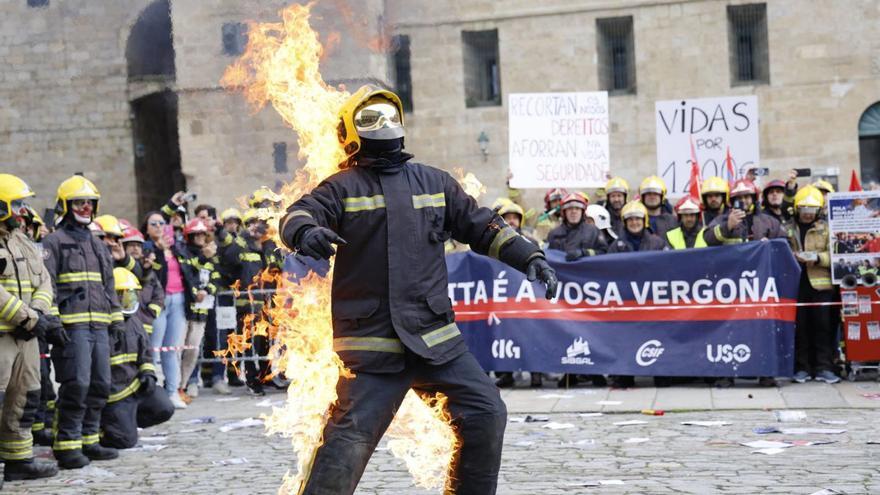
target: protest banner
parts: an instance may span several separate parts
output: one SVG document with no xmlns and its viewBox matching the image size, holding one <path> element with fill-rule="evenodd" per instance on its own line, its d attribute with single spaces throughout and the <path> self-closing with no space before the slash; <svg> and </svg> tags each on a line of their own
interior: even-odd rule
<svg viewBox="0 0 880 495">
<path fill-rule="evenodd" d="M 880 191 L 830 193 L 827 197 L 828 219 L 833 283 L 839 284 L 846 275 L 853 274 L 860 284 L 865 273 L 877 274 L 880 269 Z"/>
<path fill-rule="evenodd" d="M 702 179 L 717 175 L 729 180 L 743 177 L 749 169 L 760 164 L 759 141 L 758 101 L 756 96 L 738 96 L 697 99 L 659 101 L 655 102 L 657 174 L 665 180 L 670 195 L 679 196 L 687 191 L 693 159 L 692 143 Z"/>
<path fill-rule="evenodd" d="M 574 188 L 601 187 L 606 182 L 609 169 L 609 120 L 607 92 L 574 92 L 570 93 L 527 93 L 509 95 L 509 148 L 510 186 L 516 188 L 544 188 L 561 187 Z"/>
<path fill-rule="evenodd" d="M 564 262 L 564 253 L 548 250 L 548 259 L 557 272 L 561 283 L 556 300 L 543 300 L 543 288 L 500 262 L 469 252 L 447 256 L 449 275 L 448 293 L 453 302 L 457 322 L 472 353 L 486 370 L 665 376 L 789 376 L 793 371 L 793 340 L 800 269 L 784 239 L 691 250 L 614 254 L 585 258 L 576 262 Z"/>
</svg>

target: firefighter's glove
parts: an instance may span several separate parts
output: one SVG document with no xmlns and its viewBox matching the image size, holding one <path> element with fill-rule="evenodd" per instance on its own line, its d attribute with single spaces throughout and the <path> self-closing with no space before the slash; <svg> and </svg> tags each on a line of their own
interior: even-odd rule
<svg viewBox="0 0 880 495">
<path fill-rule="evenodd" d="M 71 341 L 67 331 L 64 328 L 60 323 L 46 332 L 45 337 L 46 342 L 58 347 L 64 347 Z"/>
<path fill-rule="evenodd" d="M 109 335 L 114 338 L 119 339 L 125 331 L 125 325 L 123 321 L 115 321 L 110 324 L 108 328 Z"/>
<path fill-rule="evenodd" d="M 144 397 L 150 396 L 154 393 L 156 385 L 157 379 L 154 375 L 150 374 L 142 374 L 139 379 L 140 385 L 139 389 L 139 393 Z"/>
<path fill-rule="evenodd" d="M 298 249 L 301 253 L 316 259 L 328 259 L 337 252 L 331 244 L 343 245 L 347 242 L 331 230 L 323 227 L 315 226 L 309 228 L 300 236 Z"/>
<path fill-rule="evenodd" d="M 557 290 L 558 282 L 555 271 L 547 262 L 543 257 L 537 257 L 528 264 L 526 275 L 529 281 L 533 281 L 538 280 L 544 284 L 547 289 L 545 297 L 549 300 L 555 297 Z"/>
<path fill-rule="evenodd" d="M 569 262 L 577 260 L 585 256 L 581 249 L 574 249 L 566 252 L 565 260 Z"/>
</svg>

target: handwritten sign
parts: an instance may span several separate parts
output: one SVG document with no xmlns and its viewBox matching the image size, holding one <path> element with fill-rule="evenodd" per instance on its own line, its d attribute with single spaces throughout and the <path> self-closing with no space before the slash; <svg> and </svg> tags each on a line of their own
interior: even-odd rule
<svg viewBox="0 0 880 495">
<path fill-rule="evenodd" d="M 509 95 L 509 146 L 510 186 L 517 188 L 542 188 L 563 187 L 574 188 L 597 187 L 604 185 L 609 168 L 609 120 L 607 92 L 575 92 L 571 93 L 526 93 Z"/>
<path fill-rule="evenodd" d="M 665 180 L 670 195 L 680 194 L 687 190 L 691 169 L 692 159 L 691 142 L 704 179 L 715 175 L 730 180 L 743 177 L 749 168 L 759 166 L 759 138 L 758 101 L 756 96 L 742 96 L 679 100 L 659 101 L 655 102 L 657 166 L 657 174 Z M 728 170 L 727 161 L 728 148 L 730 152 L 733 174 Z"/>
</svg>

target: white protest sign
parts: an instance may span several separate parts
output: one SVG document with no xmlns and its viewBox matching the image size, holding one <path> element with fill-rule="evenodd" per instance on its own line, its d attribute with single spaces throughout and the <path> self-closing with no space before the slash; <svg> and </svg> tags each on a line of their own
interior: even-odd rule
<svg viewBox="0 0 880 495">
<path fill-rule="evenodd" d="M 607 92 L 574 92 L 570 93 L 526 93 L 509 95 L 509 146 L 510 186 L 516 188 L 544 188 L 561 187 L 574 188 L 601 187 L 605 183 L 609 169 L 609 120 Z"/>
<path fill-rule="evenodd" d="M 692 159 L 691 142 L 703 179 L 717 175 L 731 181 L 727 165 L 727 154 L 729 148 L 734 179 L 743 177 L 749 168 L 759 166 L 759 138 L 758 101 L 756 96 L 739 96 L 680 100 L 656 101 L 655 106 L 657 165 L 657 174 L 665 180 L 670 195 L 679 195 L 685 191 L 690 179 Z"/>
</svg>

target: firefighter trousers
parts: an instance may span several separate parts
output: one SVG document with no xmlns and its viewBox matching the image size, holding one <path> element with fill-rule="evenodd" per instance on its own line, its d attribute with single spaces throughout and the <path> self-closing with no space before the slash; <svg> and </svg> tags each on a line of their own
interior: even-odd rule
<svg viewBox="0 0 880 495">
<path fill-rule="evenodd" d="M 54 416 L 56 395 L 51 377 L 51 362 L 49 356 L 49 344 L 42 339 L 39 340 L 40 363 L 40 374 L 41 390 L 39 403 L 32 428 L 33 432 L 52 429 Z"/>
<path fill-rule="evenodd" d="M 0 459 L 6 461 L 25 460 L 33 458 L 32 439 L 31 430 L 40 396 L 40 379 L 39 352 L 37 338 L 26 341 L 14 339 L 10 333 L 0 333 L 0 399 L 2 399 L 2 417 L 0 417 Z"/>
<path fill-rule="evenodd" d="M 832 325 L 833 317 L 831 308 L 827 306 L 802 306 L 797 308 L 795 334 L 795 371 L 804 371 L 814 374 L 824 371 L 835 371 L 834 360 L 837 353 L 838 344 L 837 327 Z M 815 291 L 806 277 L 802 276 L 799 288 L 798 303 L 827 303 L 833 300 L 833 290 Z"/>
<path fill-rule="evenodd" d="M 101 413 L 109 395 L 111 380 L 109 339 L 107 327 L 73 327 L 67 329 L 71 341 L 63 347 L 53 346 L 51 355 L 56 372 L 56 380 L 60 384 L 56 403 L 55 440 L 52 448 L 57 451 L 81 449 L 83 445 L 91 445 L 99 443 L 99 432 Z"/>
<path fill-rule="evenodd" d="M 410 388 L 419 393 L 444 393 L 448 398 L 448 408 L 461 443 L 458 459 L 451 476 L 455 493 L 459 495 L 487 495 L 495 493 L 501 458 L 503 436 L 506 424 L 506 408 L 497 389 L 470 353 L 465 353 L 443 365 L 430 365 L 408 353 L 406 367 L 402 372 L 390 374 L 357 372 L 353 379 L 340 378 L 337 388 L 339 398 L 324 432 L 324 442 L 306 468 L 303 495 L 336 495 L 353 493 L 375 448 Z"/>
<path fill-rule="evenodd" d="M 185 389 L 193 372 L 196 367 L 205 331 L 206 321 L 188 321 L 186 334 L 184 344 L 187 348 L 182 351 L 181 356 L 181 380 L 178 387 L 180 389 Z"/>
<path fill-rule="evenodd" d="M 144 396 L 139 393 L 131 395 L 119 401 L 107 404 L 102 412 L 101 423 L 101 435 L 100 442 L 102 446 L 120 449 L 133 448 L 138 442 L 138 428 L 146 428 L 160 424 L 170 419 L 174 412 L 174 408 L 167 394 L 163 388 L 157 386 L 149 396 Z"/>
</svg>

